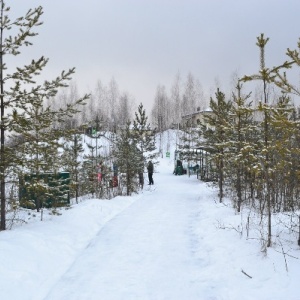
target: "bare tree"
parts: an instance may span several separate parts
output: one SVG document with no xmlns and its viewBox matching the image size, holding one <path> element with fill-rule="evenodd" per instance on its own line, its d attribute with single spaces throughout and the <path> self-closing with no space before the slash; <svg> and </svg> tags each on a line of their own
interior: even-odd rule
<svg viewBox="0 0 300 300">
<path fill-rule="evenodd" d="M 197 97 L 195 84 L 195 80 L 194 76 L 190 73 L 189 73 L 186 81 L 181 105 L 182 111 L 184 115 L 190 114 L 196 111 L 196 101 L 197 103 L 196 97 Z"/>
<path fill-rule="evenodd" d="M 133 112 L 133 105 L 134 101 L 133 100 L 128 94 L 129 93 L 123 93 L 119 99 L 118 110 L 116 113 L 118 122 L 118 124 L 125 126 L 128 121 L 130 121 L 133 115 L 132 110 Z"/>
<path fill-rule="evenodd" d="M 98 115 L 100 119 L 104 121 L 106 123 L 108 123 L 110 119 L 110 107 L 107 96 L 107 89 L 102 83 L 99 79 L 96 84 L 96 87 L 93 94 L 94 98 L 94 106 L 93 111 L 94 109 L 94 114 L 91 119 L 94 119 L 96 115 Z"/>
<path fill-rule="evenodd" d="M 170 105 L 171 109 L 171 113 L 172 123 L 178 123 L 181 118 L 182 113 L 181 110 L 181 80 L 179 72 L 178 72 L 175 77 L 173 84 L 171 88 Z"/>
<path fill-rule="evenodd" d="M 112 78 L 109 84 L 107 96 L 108 103 L 110 108 L 110 115 L 109 113 L 110 119 L 110 126 L 112 131 L 116 131 L 115 130 L 117 123 L 117 119 L 116 115 L 117 105 L 119 97 L 119 90 L 118 85 L 115 79 L 113 78 Z"/>
<path fill-rule="evenodd" d="M 164 85 L 163 86 L 159 85 L 157 88 L 155 97 L 154 104 L 151 114 L 152 123 L 157 129 L 160 132 L 164 131 L 167 127 L 170 122 L 169 117 L 169 110 L 168 106 L 169 104 L 168 97 L 166 91 L 166 89 Z"/>
</svg>

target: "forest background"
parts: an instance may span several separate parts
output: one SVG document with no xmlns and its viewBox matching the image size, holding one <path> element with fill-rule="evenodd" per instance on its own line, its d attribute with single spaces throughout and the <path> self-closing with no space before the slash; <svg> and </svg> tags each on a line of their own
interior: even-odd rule
<svg viewBox="0 0 300 300">
<path fill-rule="evenodd" d="M 24 177 L 29 170 L 37 174 L 48 172 L 57 172 L 62 165 L 71 171 L 73 192 L 76 197 L 81 193 L 94 192 L 89 183 L 89 175 L 102 158 L 97 150 L 98 145 L 91 145 L 91 157 L 86 157 L 86 165 L 77 160 L 80 150 L 79 134 L 90 128 L 96 132 L 96 137 L 105 136 L 114 142 L 115 148 L 109 159 L 117 160 L 124 177 L 125 194 L 129 195 L 138 189 L 138 176 L 153 149 L 155 135 L 173 127 L 182 130 L 182 137 L 178 147 L 182 149 L 190 149 L 205 145 L 211 149 L 209 162 L 215 173 L 214 182 L 218 185 L 221 203 L 225 192 L 231 195 L 235 203 L 234 207 L 239 214 L 243 204 L 259 212 L 266 231 L 262 233 L 263 248 L 271 247 L 273 238 L 272 229 L 272 216 L 279 212 L 286 212 L 289 216 L 288 226 L 293 233 L 299 233 L 299 182 L 300 178 L 299 151 L 299 110 L 293 103 L 293 97 L 300 97 L 298 86 L 290 83 L 288 74 L 300 65 L 299 53 L 300 45 L 294 50 L 287 49 L 287 61 L 278 63 L 276 67 L 269 68 L 265 63 L 265 50 L 269 39 L 262 34 L 257 37 L 260 68 L 257 73 L 241 77 L 233 77 L 233 91 L 228 95 L 223 94 L 217 82 L 215 96 L 206 100 L 199 81 L 190 73 L 183 83 L 178 73 L 168 94 L 165 85 L 158 85 L 155 96 L 153 108 L 150 113 L 151 125 L 141 103 L 134 117 L 134 100 L 125 92 L 120 92 L 117 83 L 113 78 L 107 87 L 99 81 L 95 90 L 88 95 L 80 96 L 75 83 L 68 84 L 75 70 L 63 71 L 55 80 L 37 83 L 34 78 L 39 75 L 49 61 L 44 57 L 34 60 L 27 65 L 10 70 L 4 61 L 7 55 L 19 56 L 22 46 L 31 46 L 31 38 L 35 36 L 43 11 L 42 7 L 31 10 L 23 17 L 11 22 L 9 18 L 9 9 L 5 6 L 5 2 L 1 0 L 1 27 L 3 32 L 15 29 L 17 33 L 13 38 L 9 34 L 1 36 L 2 55 L 1 60 L 1 193 L 1 230 L 5 229 L 6 211 L 12 211 L 20 204 L 16 201 L 19 178 Z M 200 126 L 196 129 L 189 122 L 181 123 L 182 117 L 208 108 L 215 114 L 205 120 L 210 126 Z M 43 206 L 44 200 L 41 195 L 50 195 L 51 189 L 35 179 L 30 186 L 38 201 L 35 208 L 39 211 Z M 244 92 L 244 86 L 257 81 L 253 92 Z M 63 140 L 73 140 L 73 146 L 68 148 Z M 152 132 L 145 137 L 142 133 L 146 130 Z M 135 126 L 133 135 L 131 125 Z"/>
</svg>

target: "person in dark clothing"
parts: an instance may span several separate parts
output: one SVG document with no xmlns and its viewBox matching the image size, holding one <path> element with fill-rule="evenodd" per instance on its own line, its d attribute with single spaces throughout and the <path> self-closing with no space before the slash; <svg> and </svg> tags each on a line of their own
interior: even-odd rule
<svg viewBox="0 0 300 300">
<path fill-rule="evenodd" d="M 149 185 L 153 185 L 154 184 L 153 177 L 153 165 L 152 161 L 149 161 L 147 167 L 148 173 Z"/>
</svg>

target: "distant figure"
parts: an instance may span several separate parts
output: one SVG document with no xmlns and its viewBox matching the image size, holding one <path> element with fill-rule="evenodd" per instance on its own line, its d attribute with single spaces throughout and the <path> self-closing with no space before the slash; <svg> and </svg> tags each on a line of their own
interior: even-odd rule
<svg viewBox="0 0 300 300">
<path fill-rule="evenodd" d="M 150 161 L 149 160 L 147 167 L 148 173 L 149 185 L 153 185 L 154 184 L 153 177 L 153 163 Z"/>
<path fill-rule="evenodd" d="M 113 166 L 113 174 L 114 176 L 118 176 L 118 167 L 116 163 L 114 161 Z"/>
</svg>

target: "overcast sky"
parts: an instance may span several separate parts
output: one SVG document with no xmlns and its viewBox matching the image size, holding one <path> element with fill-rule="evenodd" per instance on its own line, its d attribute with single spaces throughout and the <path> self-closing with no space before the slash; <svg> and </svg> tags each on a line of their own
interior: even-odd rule
<svg viewBox="0 0 300 300">
<path fill-rule="evenodd" d="M 168 92 L 178 71 L 184 81 L 190 71 L 201 83 L 208 96 L 215 86 L 216 79 L 224 90 L 229 89 L 232 73 L 237 72 L 240 76 L 256 73 L 259 67 L 259 51 L 256 45 L 256 37 L 263 33 L 270 39 L 266 49 L 266 65 L 271 67 L 286 60 L 286 48 L 295 49 L 300 36 L 300 0 L 84 0 L 15 0 L 10 2 L 11 15 L 22 16 L 29 9 L 40 5 L 44 7 L 43 24 L 38 30 L 39 36 L 33 39 L 34 46 L 24 52 L 18 59 L 25 63 L 29 60 L 44 55 L 50 59 L 49 64 L 43 75 L 47 80 L 59 74 L 61 70 L 76 67 L 76 74 L 73 78 L 77 84 L 81 93 L 86 93 L 94 89 L 98 80 L 107 85 L 113 76 L 116 80 L 121 91 L 126 91 L 135 98 L 136 104 L 143 102 L 147 109 L 151 109 L 157 86 L 165 85 Z"/>
</svg>

